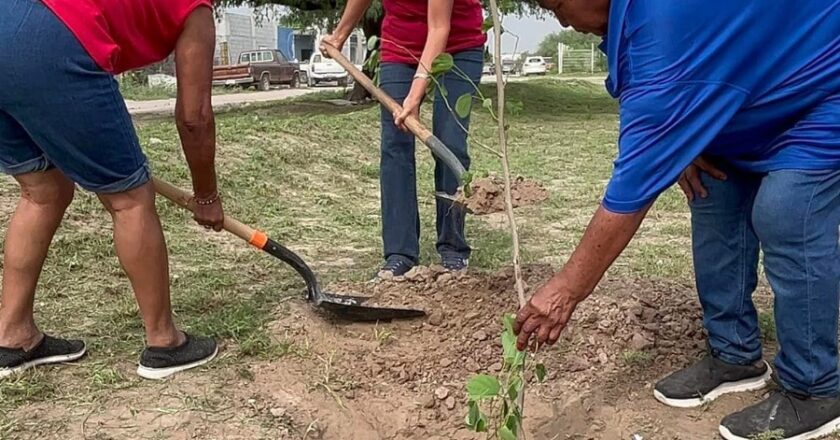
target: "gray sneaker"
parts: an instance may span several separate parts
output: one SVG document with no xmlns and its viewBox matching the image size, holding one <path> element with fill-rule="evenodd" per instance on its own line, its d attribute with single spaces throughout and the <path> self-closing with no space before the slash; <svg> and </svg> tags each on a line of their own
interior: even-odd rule
<svg viewBox="0 0 840 440">
<path fill-rule="evenodd" d="M 817 398 L 805 396 L 783 390 L 773 391 L 764 401 L 728 416 L 721 422 L 719 432 L 725 440 L 749 440 L 758 438 L 763 434 L 773 433 L 772 439 L 787 440 L 805 440 L 816 439 L 833 433 L 840 428 L 840 398 Z"/>
<path fill-rule="evenodd" d="M 36 347 L 29 351 L 21 349 L 0 348 L 0 379 L 16 374 L 37 366 L 50 364 L 70 362 L 77 360 L 84 356 L 86 352 L 86 346 L 84 341 L 60 339 L 45 335 Z"/>
<path fill-rule="evenodd" d="M 198 367 L 211 361 L 218 354 L 218 347 L 214 339 L 207 337 L 196 337 L 185 333 L 186 341 L 181 346 L 168 348 L 158 347 L 148 347 L 142 352 L 137 374 L 141 377 L 154 380 L 160 380 L 179 372 Z"/>
<path fill-rule="evenodd" d="M 735 365 L 726 363 L 708 354 L 695 364 L 672 374 L 656 384 L 654 392 L 655 398 L 666 405 L 679 408 L 689 408 L 701 406 L 716 399 L 721 396 L 730 393 L 752 391 L 764 388 L 771 379 L 771 370 L 765 361 L 759 361 L 751 365 Z"/>
</svg>

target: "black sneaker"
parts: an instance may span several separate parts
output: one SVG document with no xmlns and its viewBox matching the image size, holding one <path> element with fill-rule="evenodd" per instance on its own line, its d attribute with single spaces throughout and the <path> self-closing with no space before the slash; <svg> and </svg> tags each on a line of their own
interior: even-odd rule
<svg viewBox="0 0 840 440">
<path fill-rule="evenodd" d="M 830 398 L 822 399 L 798 395 L 788 391 L 781 390 L 772 392 L 769 397 L 761 402 L 724 418 L 719 428 L 720 433 L 726 440 L 748 440 L 759 438 L 763 434 L 779 440 L 803 440 L 814 439 L 831 434 L 840 428 L 840 398 Z"/>
<path fill-rule="evenodd" d="M 140 363 L 136 374 L 144 378 L 156 380 L 163 379 L 176 373 L 200 366 L 209 362 L 218 354 L 218 348 L 216 342 L 212 338 L 204 337 L 196 337 L 185 333 L 186 341 L 180 346 L 171 348 L 147 347 L 141 355 Z"/>
<path fill-rule="evenodd" d="M 689 408 L 701 406 L 716 399 L 721 396 L 730 393 L 752 391 L 764 388 L 771 379 L 771 370 L 765 361 L 760 361 L 752 365 L 740 366 L 726 363 L 708 354 L 697 363 L 674 373 L 657 383 L 654 392 L 655 398 L 668 406 L 680 408 Z"/>
<path fill-rule="evenodd" d="M 446 269 L 450 271 L 462 271 L 467 269 L 469 265 L 469 259 L 463 257 L 455 255 L 450 255 L 446 256 L 441 256 L 441 265 Z"/>
<path fill-rule="evenodd" d="M 86 351 L 86 346 L 84 341 L 59 339 L 45 335 L 38 345 L 30 351 L 20 349 L 0 348 L 0 379 L 10 376 L 36 366 L 58 363 L 63 363 L 77 360 L 84 356 Z"/>
<path fill-rule="evenodd" d="M 414 263 L 409 259 L 398 255 L 389 256 L 377 274 L 377 278 L 382 279 L 387 279 L 404 275 L 414 267 Z"/>
</svg>

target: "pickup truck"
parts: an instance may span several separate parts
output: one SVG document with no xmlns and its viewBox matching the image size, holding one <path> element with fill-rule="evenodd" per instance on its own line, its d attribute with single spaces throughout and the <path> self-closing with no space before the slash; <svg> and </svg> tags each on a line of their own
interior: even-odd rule
<svg viewBox="0 0 840 440">
<path fill-rule="evenodd" d="M 214 66 L 213 77 L 213 86 L 239 86 L 245 88 L 254 86 L 261 91 L 268 91 L 273 84 L 285 84 L 296 89 L 305 79 L 305 73 L 301 72 L 300 65 L 296 62 L 290 61 L 278 50 L 261 49 L 241 53 L 237 64 L 233 65 Z"/>
<path fill-rule="evenodd" d="M 301 67 L 305 70 L 308 81 L 308 86 L 313 87 L 322 82 L 337 82 L 339 86 L 343 87 L 347 86 L 350 81 L 349 75 L 346 70 L 333 60 L 325 57 L 319 53 L 314 53 L 308 62 Z"/>
</svg>

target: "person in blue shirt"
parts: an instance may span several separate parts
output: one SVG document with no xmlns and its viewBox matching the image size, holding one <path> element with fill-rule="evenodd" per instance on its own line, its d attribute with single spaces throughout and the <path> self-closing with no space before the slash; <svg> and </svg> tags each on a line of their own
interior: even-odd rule
<svg viewBox="0 0 840 440">
<path fill-rule="evenodd" d="M 764 269 L 775 296 L 775 318 L 780 349 L 774 363 L 777 389 L 761 402 L 723 419 L 719 430 L 724 439 L 747 439 L 766 431 L 783 431 L 786 439 L 812 439 L 840 428 L 840 375 L 838 371 L 838 312 L 840 308 L 840 61 L 840 0 L 680 0 L 540 0 L 565 25 L 603 36 L 609 63 L 608 92 L 620 102 L 619 154 L 605 196 L 573 255 L 559 273 L 538 290 L 516 319 L 519 348 L 527 347 L 532 338 L 539 343 L 555 344 L 578 303 L 587 297 L 633 236 L 656 197 L 677 181 L 690 201 L 695 278 L 709 338 L 709 354 L 694 365 L 673 374 L 655 385 L 655 398 L 676 408 L 698 406 L 727 393 L 763 388 L 771 378 L 771 367 L 763 361 L 757 314 L 751 296 L 756 287 L 760 248 L 764 253 Z"/>
</svg>

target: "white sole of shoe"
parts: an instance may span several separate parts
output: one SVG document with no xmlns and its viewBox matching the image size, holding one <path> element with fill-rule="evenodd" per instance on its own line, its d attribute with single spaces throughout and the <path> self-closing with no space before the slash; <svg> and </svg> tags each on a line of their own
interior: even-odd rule
<svg viewBox="0 0 840 440">
<path fill-rule="evenodd" d="M 792 437 L 785 437 L 780 440 L 808 440 L 817 439 L 835 433 L 840 427 L 840 418 L 837 418 L 815 430 Z M 750 438 L 741 437 L 733 434 L 725 426 L 720 426 L 719 431 L 722 437 L 727 440 L 750 440 Z"/>
<path fill-rule="evenodd" d="M 203 359 L 187 364 L 172 367 L 162 368 L 152 368 L 141 366 L 143 365 L 138 366 L 137 373 L 140 377 L 151 380 L 161 380 L 180 372 L 195 368 L 203 365 L 213 360 L 218 355 L 218 345 L 213 353 L 209 356 Z"/>
<path fill-rule="evenodd" d="M 659 391 L 654 390 L 654 397 L 660 402 L 668 406 L 678 408 L 693 408 L 702 406 L 724 395 L 733 393 L 754 391 L 759 390 L 767 386 L 771 379 L 772 371 L 769 365 L 765 362 L 767 366 L 767 371 L 761 376 L 734 382 L 729 382 L 722 384 L 702 397 L 698 398 L 684 399 L 672 399 L 667 397 Z"/>
<path fill-rule="evenodd" d="M 21 373 L 31 368 L 45 365 L 71 362 L 82 358 L 86 352 L 86 345 L 79 352 L 63 355 L 57 355 L 33 360 L 12 368 L 8 368 L 0 369 L 0 379 Z"/>
</svg>

